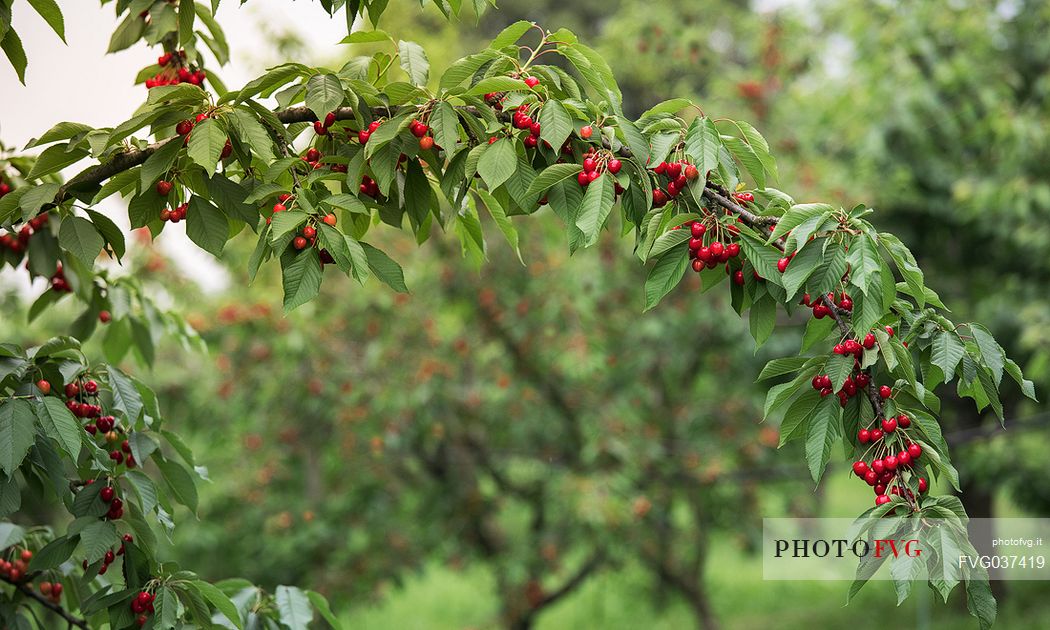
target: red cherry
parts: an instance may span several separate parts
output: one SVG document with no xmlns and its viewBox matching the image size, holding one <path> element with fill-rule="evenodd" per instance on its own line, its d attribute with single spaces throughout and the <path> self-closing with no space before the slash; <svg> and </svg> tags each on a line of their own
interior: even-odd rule
<svg viewBox="0 0 1050 630">
<path fill-rule="evenodd" d="M 591 181 L 589 175 L 586 171 L 581 171 L 577 177 L 578 182 L 580 186 L 586 187 Z"/>
<path fill-rule="evenodd" d="M 293 239 L 293 246 L 296 250 L 300 250 L 305 249 L 308 243 L 307 239 L 301 236 L 298 236 Z"/>
<path fill-rule="evenodd" d="M 893 337 L 894 335 L 894 330 L 891 326 L 887 325 L 886 327 L 885 325 L 885 330 L 888 336 Z"/>
<path fill-rule="evenodd" d="M 364 130 L 358 131 L 358 139 L 361 144 L 366 144 L 370 136 L 370 132 Z"/>
<path fill-rule="evenodd" d="M 411 133 L 418 138 L 424 137 L 429 129 L 428 126 L 417 120 L 414 120 L 410 123 L 409 128 Z"/>
<path fill-rule="evenodd" d="M 744 276 L 742 270 L 736 270 L 733 275 L 733 282 L 740 286 L 744 286 L 745 282 Z"/>
<path fill-rule="evenodd" d="M 852 466 L 853 473 L 860 477 L 865 477 L 869 470 L 868 466 L 865 462 L 861 461 L 856 461 Z"/>
<path fill-rule="evenodd" d="M 881 505 L 891 502 L 891 498 L 887 495 L 883 494 L 877 496 L 875 501 L 876 506 Z"/>
<path fill-rule="evenodd" d="M 84 383 L 84 391 L 88 394 L 92 395 L 97 393 L 98 389 L 98 383 L 93 380 L 89 380 Z"/>
<path fill-rule="evenodd" d="M 884 435 L 881 429 L 872 429 L 870 432 L 871 438 L 871 442 L 874 443 L 883 438 Z"/>
<path fill-rule="evenodd" d="M 876 338 L 872 333 L 868 333 L 863 340 L 862 345 L 865 349 L 869 349 L 873 348 L 876 342 Z"/>
<path fill-rule="evenodd" d="M 199 113 L 195 118 L 195 122 L 199 123 L 207 119 L 208 115 L 204 113 Z"/>
<path fill-rule="evenodd" d="M 740 254 L 741 248 L 738 243 L 731 243 L 726 246 L 726 251 L 728 252 L 729 256 L 735 258 Z"/>
<path fill-rule="evenodd" d="M 579 134 L 583 139 L 590 139 L 593 133 L 593 128 L 589 125 L 585 125 L 580 129 Z"/>
<path fill-rule="evenodd" d="M 754 201 L 754 194 L 747 192 L 737 193 L 734 195 L 736 199 L 740 201 L 749 203 Z"/>
<path fill-rule="evenodd" d="M 315 148 L 309 148 L 306 153 L 306 160 L 309 162 L 315 162 L 319 160 L 321 156 L 320 152 Z"/>
<path fill-rule="evenodd" d="M 183 120 L 176 125 L 176 131 L 178 135 L 185 136 L 189 134 L 192 129 L 193 125 L 191 121 L 187 120 Z"/>
<path fill-rule="evenodd" d="M 662 190 L 658 189 L 654 189 L 652 194 L 654 207 L 661 207 L 667 204 L 668 199 L 666 193 Z"/>
<path fill-rule="evenodd" d="M 111 319 L 111 313 L 107 310 L 101 310 L 99 313 L 99 321 L 104 324 L 108 323 Z"/>
<path fill-rule="evenodd" d="M 597 162 L 592 158 L 588 157 L 583 160 L 582 164 L 584 172 L 592 172 L 596 170 L 597 166 Z"/>
<path fill-rule="evenodd" d="M 874 470 L 869 470 L 864 476 L 865 482 L 870 486 L 874 486 L 878 481 L 879 476 Z"/>
<path fill-rule="evenodd" d="M 67 398 L 72 398 L 78 395 L 80 391 L 80 386 L 76 383 L 67 383 L 64 388 L 64 392 Z"/>
<path fill-rule="evenodd" d="M 862 444 L 868 443 L 871 439 L 871 432 L 867 429 L 859 429 L 857 439 Z"/>
<path fill-rule="evenodd" d="M 905 450 L 898 453 L 897 458 L 898 462 L 901 467 L 905 467 L 910 466 L 912 461 L 909 453 Z"/>
<path fill-rule="evenodd" d="M 310 225 L 306 225 L 302 231 L 302 235 L 308 239 L 312 239 L 316 237 L 317 232 L 316 228 Z"/>
<path fill-rule="evenodd" d="M 720 257 L 724 250 L 724 245 L 720 242 L 716 241 L 710 244 L 709 249 L 712 257 Z"/>
<path fill-rule="evenodd" d="M 784 257 L 778 260 L 777 264 L 777 268 L 780 273 L 784 273 L 785 272 L 790 261 L 790 258 Z"/>
<path fill-rule="evenodd" d="M 527 86 L 531 88 L 535 88 L 541 82 L 538 78 L 530 76 L 530 77 L 525 78 L 524 82 Z"/>
<path fill-rule="evenodd" d="M 860 373 L 854 379 L 857 387 L 860 389 L 864 389 L 869 385 L 870 381 L 870 376 L 865 373 Z"/>
<path fill-rule="evenodd" d="M 897 421 L 892 418 L 886 418 L 888 419 L 883 419 L 881 424 L 882 428 L 885 433 L 891 433 L 895 431 L 897 427 Z"/>
<path fill-rule="evenodd" d="M 691 264 L 694 271 L 698 273 L 702 271 L 706 266 L 704 261 L 699 259 L 694 259 Z"/>
<path fill-rule="evenodd" d="M 872 462 L 871 466 L 871 470 L 878 474 L 882 474 L 886 469 L 885 462 L 881 459 L 877 459 Z"/>
<path fill-rule="evenodd" d="M 879 392 L 880 398 L 887 399 L 891 397 L 893 392 L 891 387 L 886 385 L 880 386 Z"/>
<path fill-rule="evenodd" d="M 331 127 L 336 121 L 336 117 L 334 112 L 329 112 L 326 116 L 324 122 L 324 127 Z"/>
<path fill-rule="evenodd" d="M 918 488 L 920 493 L 925 493 L 928 488 L 928 484 L 925 478 L 920 477 L 918 481 Z"/>
<path fill-rule="evenodd" d="M 427 151 L 433 148 L 434 144 L 434 139 L 429 136 L 425 136 L 420 138 L 418 142 L 420 149 L 424 151 Z"/>
<path fill-rule="evenodd" d="M 622 164 L 620 160 L 613 158 L 608 161 L 607 166 L 608 171 L 613 174 L 617 174 L 622 169 Z"/>
<path fill-rule="evenodd" d="M 843 297 L 840 301 L 838 305 L 840 308 L 848 311 L 852 311 L 853 305 L 852 300 L 848 297 Z"/>
<path fill-rule="evenodd" d="M 902 428 L 909 428 L 911 424 L 910 418 L 906 414 L 902 414 L 897 417 L 897 421 L 898 425 Z"/>
<path fill-rule="evenodd" d="M 684 173 L 685 177 L 689 180 L 696 180 L 699 176 L 699 172 L 697 168 L 692 164 L 688 164 L 684 169 Z"/>
<path fill-rule="evenodd" d="M 324 223 L 330 226 L 335 226 L 337 223 L 337 218 L 335 214 L 329 213 L 323 219 Z"/>
<path fill-rule="evenodd" d="M 881 495 L 885 494 L 886 489 L 886 485 L 879 483 L 881 484 L 876 484 L 875 488 L 874 486 L 874 491 L 876 495 Z"/>
<path fill-rule="evenodd" d="M 706 227 L 702 224 L 698 222 L 693 222 L 690 227 L 692 236 L 696 238 L 700 238 L 704 235 L 706 231 Z"/>
<path fill-rule="evenodd" d="M 922 448 L 919 444 L 915 443 L 910 443 L 907 448 L 908 453 L 912 460 L 917 460 L 922 453 Z"/>
<path fill-rule="evenodd" d="M 894 471 L 898 467 L 899 461 L 897 457 L 893 455 L 889 455 L 883 459 L 884 465 L 887 471 Z"/>
<path fill-rule="evenodd" d="M 280 203 L 278 203 L 273 206 L 273 212 L 276 213 L 283 212 L 287 210 L 286 206 Z"/>
<path fill-rule="evenodd" d="M 165 180 L 161 180 L 157 182 L 155 189 L 158 195 L 163 196 L 167 196 L 170 192 L 173 186 L 171 182 Z"/>
<path fill-rule="evenodd" d="M 37 381 L 36 386 L 40 390 L 42 394 L 46 395 L 50 394 L 51 390 L 51 386 L 50 382 L 44 379 L 40 379 L 42 380 Z"/>
</svg>

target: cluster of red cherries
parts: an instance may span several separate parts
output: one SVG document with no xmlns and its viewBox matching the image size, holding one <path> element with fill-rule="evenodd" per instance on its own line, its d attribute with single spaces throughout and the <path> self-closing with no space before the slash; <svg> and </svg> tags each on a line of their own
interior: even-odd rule
<svg viewBox="0 0 1050 630">
<path fill-rule="evenodd" d="M 188 203 L 183 203 L 174 208 L 164 208 L 160 211 L 159 216 L 160 220 L 165 222 L 178 223 L 185 218 L 188 207 Z"/>
<path fill-rule="evenodd" d="M 313 126 L 315 133 L 323 136 L 329 134 L 329 128 L 333 126 L 336 121 L 336 117 L 333 112 L 329 112 L 325 117 L 323 121 L 321 120 L 314 121 Z"/>
<path fill-rule="evenodd" d="M 607 151 L 592 148 L 583 154 L 582 166 L 583 170 L 578 174 L 577 179 L 580 186 L 585 187 L 599 178 L 604 171 L 612 175 L 619 173 L 622 168 L 622 162 Z M 615 194 L 623 193 L 623 188 L 616 181 L 615 186 Z"/>
<path fill-rule="evenodd" d="M 860 444 L 876 444 L 882 441 L 878 446 L 878 452 L 883 456 L 874 458 L 870 463 L 860 460 L 854 462 L 852 469 L 855 474 L 873 488 L 876 496 L 875 505 L 881 505 L 890 501 L 890 495 L 898 495 L 902 496 L 906 493 L 909 498 L 914 498 L 914 494 L 899 481 L 891 487 L 895 478 L 904 470 L 913 466 L 922 454 L 923 450 L 919 444 L 905 438 L 901 438 L 902 451 L 894 453 L 889 442 L 890 436 L 895 435 L 898 429 L 905 430 L 910 427 L 911 421 L 907 415 L 901 414 L 895 417 L 881 419 L 880 428 L 863 428 L 858 431 L 857 439 Z M 929 487 L 926 479 L 919 477 L 918 482 L 919 493 L 925 493 Z"/>
<path fill-rule="evenodd" d="M 367 129 L 363 129 L 358 132 L 358 140 L 363 145 L 367 143 L 372 133 L 376 131 L 383 122 L 379 120 L 375 120 L 370 123 Z"/>
<path fill-rule="evenodd" d="M 529 105 L 522 103 L 514 112 L 512 116 L 512 124 L 515 129 L 528 130 L 529 134 L 524 138 L 523 143 L 526 148 L 537 148 L 540 139 L 541 127 L 539 122 L 534 120 L 529 114 Z"/>
<path fill-rule="evenodd" d="M 154 605 L 155 595 L 146 591 L 141 591 L 131 600 L 130 607 L 133 613 L 137 614 L 136 623 L 140 628 L 148 622 L 148 615 L 155 613 Z"/>
<path fill-rule="evenodd" d="M 686 224 L 690 229 L 691 237 L 688 243 L 693 270 L 699 273 L 705 268 L 712 269 L 719 265 L 739 256 L 741 252 L 740 244 L 734 242 L 724 243 L 720 240 L 714 239 L 706 239 L 708 230 L 706 225 L 699 221 L 693 221 Z M 745 282 L 742 270 L 736 270 L 733 274 L 733 281 L 740 286 Z M 726 269 L 727 273 L 731 270 L 727 263 Z"/>
<path fill-rule="evenodd" d="M 186 54 L 184 50 L 165 53 L 158 58 L 157 63 L 161 67 L 161 71 L 152 78 L 146 79 L 145 84 L 148 89 L 159 86 L 187 83 L 200 86 L 206 78 L 206 72 L 202 69 L 194 69 L 185 63 Z"/>
<path fill-rule="evenodd" d="M 61 601 L 61 597 L 63 590 L 63 585 L 61 582 L 41 581 L 38 588 L 41 594 L 49 599 L 52 603 L 59 604 Z"/>
<path fill-rule="evenodd" d="M 125 551 L 125 543 L 129 543 L 133 541 L 133 537 L 129 534 L 125 534 L 122 542 L 117 550 L 108 549 L 103 556 L 102 560 L 102 564 L 98 570 L 98 575 L 103 575 L 108 571 L 108 567 L 115 561 L 116 557 L 124 555 Z M 87 570 L 88 566 L 88 562 L 85 558 L 82 562 L 83 569 Z M 119 502 L 119 499 L 111 499 L 115 502 Z"/>
<path fill-rule="evenodd" d="M 374 199 L 379 198 L 380 192 L 377 182 L 367 175 L 363 175 L 361 183 L 359 187 L 360 192 Z"/>
<path fill-rule="evenodd" d="M 120 438 L 115 416 L 103 414 L 103 409 L 99 402 L 99 386 L 96 380 L 89 379 L 81 382 L 73 382 L 65 384 L 63 391 L 66 398 L 66 407 L 76 417 L 87 420 L 84 426 L 85 431 L 93 436 L 101 434 L 110 443 L 116 443 Z M 132 454 L 128 440 L 123 440 L 119 448 L 111 451 L 108 456 L 118 465 L 125 464 L 130 470 L 138 465 Z M 42 378 L 35 383 L 43 395 L 50 395 L 52 388 L 50 382 Z M 106 311 L 106 321 L 110 317 Z"/>
<path fill-rule="evenodd" d="M 430 150 L 435 146 L 433 137 L 430 135 L 430 127 L 419 120 L 414 119 L 410 122 L 409 127 L 410 133 L 418 139 L 420 149 L 424 151 Z"/>
<path fill-rule="evenodd" d="M 17 254 L 24 253 L 33 234 L 41 230 L 47 226 L 49 221 L 49 215 L 45 212 L 31 219 L 15 233 L 10 233 L 6 232 L 0 235 L 0 246 L 9 249 Z"/>
<path fill-rule="evenodd" d="M 844 292 L 838 294 L 835 292 L 829 292 L 826 297 L 826 301 L 819 296 L 815 300 L 808 293 L 804 294 L 800 303 L 812 309 L 813 315 L 816 319 L 822 319 L 833 314 L 828 304 L 836 305 L 839 308 L 846 311 L 852 311 L 853 307 L 853 302 L 849 295 Z M 870 346 L 866 336 L 864 348 L 870 349 L 874 344 L 874 336 L 869 333 L 868 337 L 871 337 Z M 781 268 L 778 262 L 778 270 Z M 887 327 L 888 331 L 893 328 Z M 784 267 L 786 270 L 786 262 Z"/>
<path fill-rule="evenodd" d="M 0 559 L 0 575 L 12 582 L 19 582 L 24 578 L 29 563 L 33 557 L 33 552 L 27 548 L 20 551 L 12 547 L 5 550 L 3 559 Z M 59 594 L 61 593 L 61 589 L 59 589 Z"/>
<path fill-rule="evenodd" d="M 667 180 L 665 188 L 655 188 L 652 193 L 654 207 L 662 207 L 685 190 L 689 181 L 696 180 L 699 176 L 699 172 L 695 165 L 683 160 L 675 162 L 662 162 L 652 169 L 655 174 L 665 176 Z"/>
</svg>

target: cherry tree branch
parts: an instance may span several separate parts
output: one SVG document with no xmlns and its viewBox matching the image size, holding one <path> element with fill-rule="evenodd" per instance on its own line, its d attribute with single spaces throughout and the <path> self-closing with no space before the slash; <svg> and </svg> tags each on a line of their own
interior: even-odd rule
<svg viewBox="0 0 1050 630">
<path fill-rule="evenodd" d="M 86 620 L 77 617 L 71 614 L 60 605 L 48 599 L 34 590 L 24 581 L 16 582 L 12 581 L 6 577 L 0 576 L 0 580 L 11 584 L 20 592 L 39 603 L 44 607 L 50 610 L 61 617 L 70 625 L 86 629 L 88 628 Z"/>
</svg>

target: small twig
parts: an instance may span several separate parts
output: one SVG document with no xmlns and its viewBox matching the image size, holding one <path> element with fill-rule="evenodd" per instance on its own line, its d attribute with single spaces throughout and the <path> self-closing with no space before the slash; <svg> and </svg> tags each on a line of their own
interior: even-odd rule
<svg viewBox="0 0 1050 630">
<path fill-rule="evenodd" d="M 0 579 L 14 586 L 19 591 L 28 597 L 35 600 L 43 606 L 61 617 L 71 626 L 87 629 L 88 628 L 86 620 L 74 616 L 67 611 L 60 605 L 51 601 L 35 591 L 29 586 L 27 582 L 14 582 L 4 576 L 0 576 Z"/>
</svg>

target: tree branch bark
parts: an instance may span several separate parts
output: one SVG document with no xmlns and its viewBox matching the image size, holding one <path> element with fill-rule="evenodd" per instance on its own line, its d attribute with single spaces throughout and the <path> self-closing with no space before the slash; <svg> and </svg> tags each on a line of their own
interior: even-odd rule
<svg viewBox="0 0 1050 630">
<path fill-rule="evenodd" d="M 60 605 L 50 600 L 33 590 L 28 582 L 14 582 L 7 578 L 0 576 L 3 581 L 13 585 L 20 592 L 26 596 L 36 601 L 44 607 L 63 618 L 70 625 L 86 629 L 88 628 L 86 620 L 77 617 L 68 612 Z"/>
</svg>

